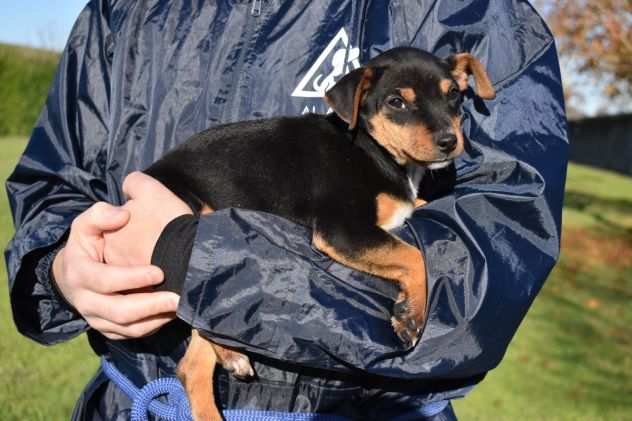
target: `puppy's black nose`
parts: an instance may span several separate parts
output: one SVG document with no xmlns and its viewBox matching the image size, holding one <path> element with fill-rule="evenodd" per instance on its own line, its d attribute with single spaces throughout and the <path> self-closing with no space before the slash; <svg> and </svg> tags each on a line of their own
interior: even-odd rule
<svg viewBox="0 0 632 421">
<path fill-rule="evenodd" d="M 452 134 L 446 134 L 439 138 L 436 143 L 440 151 L 447 154 L 453 151 L 456 147 L 457 143 L 457 139 L 456 135 Z"/>
</svg>

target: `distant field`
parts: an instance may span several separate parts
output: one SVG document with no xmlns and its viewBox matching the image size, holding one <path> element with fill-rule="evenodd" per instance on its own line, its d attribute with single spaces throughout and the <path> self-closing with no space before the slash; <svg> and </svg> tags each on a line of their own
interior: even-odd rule
<svg viewBox="0 0 632 421">
<path fill-rule="evenodd" d="M 632 420 L 632 256 L 632 179 L 572 164 L 569 174 L 562 259 L 533 306 L 499 368 L 495 370 L 465 399 L 455 402 L 455 408 L 461 420 Z M 0 376 L 0 420 L 68 420 L 75 398 L 96 368 L 97 362 L 83 338 L 50 348 L 39 346 L 20 336 L 12 325 L 6 282 L 2 282 L 0 293 L 0 317 L 2 321 Z M 0 139 L 0 179 L 6 179 L 24 145 L 22 138 Z M 0 197 L 0 244 L 6 244 L 12 231 L 6 198 L 3 193 Z M 5 266 L 0 264 L 0 278 L 6 279 Z"/>
<path fill-rule="evenodd" d="M 38 115 L 47 96 L 59 58 L 59 53 L 49 51 L 10 45 L 0 43 L 0 136 L 17 135 L 25 136 L 29 134 L 34 125 Z"/>
</svg>

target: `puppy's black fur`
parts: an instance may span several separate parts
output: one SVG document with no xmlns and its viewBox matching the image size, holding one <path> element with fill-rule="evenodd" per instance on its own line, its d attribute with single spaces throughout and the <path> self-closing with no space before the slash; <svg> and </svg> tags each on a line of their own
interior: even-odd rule
<svg viewBox="0 0 632 421">
<path fill-rule="evenodd" d="M 463 141 L 459 126 L 461 93 L 467 86 L 467 75 L 475 74 L 477 87 L 493 91 L 485 74 L 480 75 L 480 63 L 469 54 L 460 54 L 444 60 L 425 52 L 411 48 L 397 48 L 384 53 L 347 75 L 328 92 L 325 99 L 335 112 L 329 115 L 309 115 L 234 123 L 211 128 L 192 137 L 151 166 L 145 172 L 163 183 L 198 211 L 206 205 L 214 210 L 230 207 L 239 207 L 273 213 L 314 229 L 315 244 L 331 256 L 358 269 L 389 278 L 408 277 L 409 268 L 393 269 L 392 264 L 384 261 L 382 270 L 374 260 L 387 259 L 388 250 L 401 249 L 401 259 L 412 259 L 399 240 L 386 232 L 411 212 L 420 176 L 426 168 L 445 166 L 462 151 Z M 426 297 L 419 297 L 416 310 L 411 310 L 409 280 L 393 279 L 401 284 L 404 296 L 396 310 L 394 324 L 399 337 L 410 343 L 417 339 L 421 326 Z M 423 271 L 414 283 L 426 282 L 422 260 L 419 270 Z"/>
<path fill-rule="evenodd" d="M 203 203 L 215 210 L 230 207 L 237 207 L 270 212 L 321 231 L 332 231 L 332 236 L 350 230 L 355 231 L 349 234 L 360 247 L 371 246 L 373 241 L 365 228 L 376 225 L 376 196 L 381 192 L 388 192 L 404 200 L 410 200 L 412 193 L 408 184 L 406 170 L 395 163 L 385 151 L 361 129 L 357 133 L 347 132 L 347 125 L 335 115 L 324 116 L 311 114 L 295 118 L 280 118 L 231 124 L 210 129 L 197 135 L 153 165 L 146 171 L 182 197 L 198 211 Z"/>
</svg>

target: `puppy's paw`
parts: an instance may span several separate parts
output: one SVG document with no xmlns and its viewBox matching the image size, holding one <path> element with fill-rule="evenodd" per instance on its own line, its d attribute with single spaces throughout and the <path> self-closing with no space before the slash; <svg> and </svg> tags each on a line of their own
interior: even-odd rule
<svg viewBox="0 0 632 421">
<path fill-rule="evenodd" d="M 406 298 L 406 296 L 402 291 L 399 295 L 394 307 L 391 322 L 395 332 L 406 348 L 412 348 L 420 339 L 425 319 L 425 312 L 423 307 L 419 308 Z"/>
<path fill-rule="evenodd" d="M 246 379 L 254 377 L 255 373 L 253 369 L 249 359 L 246 355 L 234 351 L 227 354 L 221 363 L 223 368 L 239 379 Z"/>
</svg>

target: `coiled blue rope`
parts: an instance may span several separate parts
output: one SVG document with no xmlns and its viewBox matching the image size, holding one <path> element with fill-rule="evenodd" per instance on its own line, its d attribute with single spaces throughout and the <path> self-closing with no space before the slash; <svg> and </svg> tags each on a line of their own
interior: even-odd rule
<svg viewBox="0 0 632 421">
<path fill-rule="evenodd" d="M 105 375 L 132 400 L 131 421 L 148 421 L 148 412 L 158 418 L 167 421 L 192 421 L 190 406 L 184 388 L 178 379 L 174 377 L 166 377 L 156 379 L 139 389 L 111 363 L 105 357 L 101 357 L 101 367 Z M 291 413 L 268 411 L 242 410 L 224 410 L 222 412 L 227 421 L 348 421 L 348 419 L 340 416 L 309 413 Z M 399 417 L 397 417 L 397 421 L 405 421 L 431 417 L 443 411 L 450 401 L 440 401 L 424 405 L 417 410 Z M 157 399 L 162 396 L 167 396 L 167 403 L 162 402 Z"/>
<path fill-rule="evenodd" d="M 143 388 L 139 389 L 111 363 L 105 357 L 101 357 L 101 367 L 106 376 L 124 392 L 133 402 L 131 412 L 131 421 L 148 421 L 147 413 L 150 412 L 157 417 L 169 421 L 192 421 L 191 413 L 189 403 L 184 389 L 178 379 L 174 377 L 160 378 L 146 384 Z M 168 405 L 156 399 L 167 394 Z"/>
</svg>

